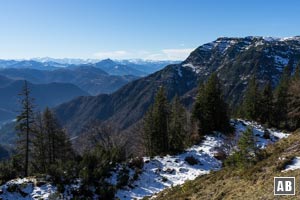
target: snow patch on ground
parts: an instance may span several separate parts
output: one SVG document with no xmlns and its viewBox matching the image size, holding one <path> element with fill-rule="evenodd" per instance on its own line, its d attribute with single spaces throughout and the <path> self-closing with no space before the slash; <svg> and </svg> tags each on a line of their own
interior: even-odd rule
<svg viewBox="0 0 300 200">
<path fill-rule="evenodd" d="M 188 149 L 184 153 L 177 155 L 171 156 L 169 155 L 162 157 L 157 156 L 151 159 L 148 157 L 144 157 L 144 163 L 143 171 L 138 180 L 133 183 L 134 187 L 133 189 L 129 188 L 125 188 L 118 191 L 116 195 L 119 198 L 123 200 L 136 199 L 134 198 L 140 199 L 146 196 L 151 196 L 154 194 L 159 192 L 168 187 L 174 186 L 179 184 L 183 184 L 187 180 L 194 180 L 197 176 L 209 173 L 212 170 L 220 170 L 222 163 L 213 156 L 213 149 L 216 147 L 221 146 L 224 141 L 221 134 L 217 134 L 212 136 L 206 136 L 203 142 L 199 145 L 195 145 Z M 192 165 L 188 164 L 184 159 L 189 156 L 192 156 L 200 162 L 198 164 Z M 116 173 L 110 181 L 112 184 L 116 184 Z"/>
<path fill-rule="evenodd" d="M 283 172 L 287 171 L 300 169 L 300 157 L 296 157 L 292 160 L 292 164 L 286 166 L 286 167 L 283 171 Z"/>
<path fill-rule="evenodd" d="M 221 148 L 228 138 L 220 133 L 216 133 L 205 137 L 201 144 L 193 146 L 185 151 L 184 153 L 172 156 L 169 155 L 162 157 L 157 156 L 151 159 L 148 157 L 144 157 L 145 163 L 141 174 L 138 179 L 131 184 L 131 188 L 127 187 L 118 190 L 116 196 L 122 200 L 137 199 L 141 199 L 146 196 L 152 196 L 166 188 L 181 184 L 188 180 L 193 180 L 198 176 L 206 174 L 212 171 L 220 170 L 222 165 L 221 161 L 215 158 L 217 150 Z M 252 127 L 257 143 L 257 147 L 264 148 L 269 144 L 271 144 L 282 138 L 288 137 L 289 134 L 284 133 L 271 129 L 266 129 L 257 123 L 238 119 L 230 121 L 236 129 L 235 136 L 236 141 L 248 127 Z M 184 160 L 188 156 L 192 156 L 198 160 L 200 164 L 190 165 Z M 109 181 L 109 182 L 115 185 L 118 168 Z M 129 174 L 133 174 L 132 169 Z"/>
<path fill-rule="evenodd" d="M 74 184 L 65 185 L 65 192 L 62 194 L 57 193 L 57 187 L 49 182 L 44 181 L 42 185 L 41 182 L 38 187 L 36 182 L 40 182 L 34 177 L 31 178 L 19 178 L 11 180 L 5 183 L 4 185 L 0 186 L 0 191 L 2 191 L 2 194 L 0 194 L 0 199 L 3 200 L 24 200 L 41 199 L 46 200 L 55 198 L 55 199 L 59 198 L 60 199 L 70 199 L 74 198 L 70 191 L 78 190 L 80 186 L 81 183 L 79 179 L 75 180 Z M 55 197 L 51 196 L 51 195 L 55 194 L 56 196 Z M 14 188 L 12 193 L 12 188 Z M 96 194 L 95 197 L 97 197 Z"/>
<path fill-rule="evenodd" d="M 7 183 L 1 186 L 0 187 L 0 191 L 1 189 L 3 193 L 0 197 L 4 200 L 10 200 L 12 199 L 17 200 L 38 199 L 49 199 L 49 196 L 57 191 L 56 187 L 48 183 L 46 183 L 43 185 L 38 187 L 33 184 L 37 181 L 33 178 L 19 178 L 7 182 Z M 9 188 L 13 188 L 13 184 L 18 186 L 15 192 L 8 192 Z"/>
<path fill-rule="evenodd" d="M 236 137 L 238 137 L 249 127 L 253 128 L 253 133 L 255 137 L 257 145 L 260 148 L 264 148 L 268 145 L 273 143 L 283 138 L 287 138 L 290 134 L 279 131 L 275 129 L 264 128 L 263 126 L 255 122 L 244 120 L 239 119 L 234 121 L 236 130 Z"/>
</svg>

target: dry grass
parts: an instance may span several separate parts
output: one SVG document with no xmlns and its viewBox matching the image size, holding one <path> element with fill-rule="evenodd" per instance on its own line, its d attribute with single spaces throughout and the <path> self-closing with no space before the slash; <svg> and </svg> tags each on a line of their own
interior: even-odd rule
<svg viewBox="0 0 300 200">
<path fill-rule="evenodd" d="M 296 156 L 300 156 L 300 131 L 291 135 L 288 139 L 284 139 L 273 145 L 268 147 L 265 152 L 266 158 L 248 169 L 240 171 L 232 169 L 223 169 L 223 170 L 199 177 L 196 180 L 187 182 L 183 185 L 171 188 L 159 193 L 156 199 L 161 200 L 192 200 L 196 199 L 207 200 L 235 199 L 246 200 L 255 200 L 260 199 L 264 200 L 271 199 L 296 199 L 300 197 L 300 170 L 296 170 L 287 172 L 280 172 L 289 162 L 292 159 Z M 296 177 L 296 196 L 273 196 L 273 178 L 276 176 L 289 176 Z M 285 160 L 279 160 L 279 158 L 285 158 Z"/>
</svg>

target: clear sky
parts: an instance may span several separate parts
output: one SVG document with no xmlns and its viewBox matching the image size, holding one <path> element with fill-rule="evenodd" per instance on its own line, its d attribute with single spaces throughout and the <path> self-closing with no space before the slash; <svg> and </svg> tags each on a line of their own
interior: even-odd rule
<svg viewBox="0 0 300 200">
<path fill-rule="evenodd" d="M 190 51 L 200 45 L 211 41 L 221 36 L 271 36 L 282 37 L 300 35 L 300 0 L 286 0 L 282 1 L 268 0 L 183 0 L 49 0 L 0 0 L 0 58 L 8 59 L 15 58 L 50 57 L 59 58 L 113 58 L 118 59 L 133 58 L 156 59 L 184 59 Z"/>
</svg>

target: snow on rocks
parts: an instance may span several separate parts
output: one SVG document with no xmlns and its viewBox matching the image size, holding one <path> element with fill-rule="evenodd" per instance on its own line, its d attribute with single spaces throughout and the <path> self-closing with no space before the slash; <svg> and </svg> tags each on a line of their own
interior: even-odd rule
<svg viewBox="0 0 300 200">
<path fill-rule="evenodd" d="M 282 171 L 284 172 L 292 170 L 300 169 L 300 157 L 296 157 L 293 159 L 291 164 L 286 166 L 286 168 Z"/>
<path fill-rule="evenodd" d="M 279 140 L 280 139 L 288 137 L 290 134 L 279 131 L 275 129 L 264 128 L 263 126 L 255 122 L 244 120 L 239 119 L 235 120 L 232 120 L 232 125 L 233 123 L 236 129 L 236 137 L 238 137 L 249 127 L 253 128 L 253 133 L 256 139 L 257 145 L 260 148 L 264 148 L 268 145 L 273 143 Z"/>
<path fill-rule="evenodd" d="M 0 185 L 0 190 L 2 190 L 2 194 L 0 196 L 1 199 L 6 200 L 14 199 L 15 200 L 36 199 L 48 199 L 50 195 L 56 192 L 56 187 L 48 183 L 46 183 L 40 186 L 35 186 L 36 184 L 36 179 L 32 178 L 19 178 L 7 182 L 7 183 L 1 186 Z"/>
<path fill-rule="evenodd" d="M 146 196 L 152 196 L 166 188 L 181 184 L 188 180 L 193 180 L 198 176 L 206 174 L 211 171 L 220 170 L 222 166 L 222 161 L 218 160 L 215 152 L 219 150 L 226 141 L 226 137 L 220 133 L 216 133 L 212 135 L 205 136 L 203 141 L 199 145 L 195 145 L 185 151 L 184 153 L 172 156 L 169 155 L 162 157 L 157 156 L 153 158 L 145 157 L 143 158 L 145 163 L 142 169 L 142 171 L 138 179 L 132 182 L 131 187 L 127 186 L 118 190 L 116 196 L 122 200 L 137 199 L 141 199 Z M 236 128 L 236 132 L 235 136 L 237 140 L 239 137 L 249 126 L 253 128 L 253 134 L 255 135 L 257 142 L 257 146 L 264 149 L 268 144 L 273 143 L 282 138 L 288 137 L 288 134 L 277 131 L 273 129 L 265 129 L 260 125 L 254 122 L 237 119 L 239 120 L 231 120 L 232 125 Z M 119 170 L 117 169 L 108 181 L 116 186 L 117 180 L 117 174 Z M 187 162 L 187 157 L 192 157 L 199 162 L 196 164 L 192 165 Z M 133 175 L 133 170 L 129 169 L 130 171 L 129 175 Z"/>
<path fill-rule="evenodd" d="M 188 63 L 184 64 L 181 66 L 191 68 L 193 72 L 197 73 L 198 74 L 201 72 L 200 67 L 196 66 L 195 66 L 191 63 Z"/>
<path fill-rule="evenodd" d="M 4 185 L 0 186 L 0 191 L 2 191 L 0 194 L 0 199 L 3 200 L 24 200 L 41 199 L 45 200 L 50 199 L 71 199 L 73 198 L 72 191 L 76 190 L 78 189 L 80 185 L 80 181 L 79 179 L 75 180 L 73 184 L 65 185 L 65 192 L 62 194 L 59 193 L 57 187 L 53 184 L 49 182 L 45 181 L 41 181 L 34 177 L 30 177 L 32 178 L 19 178 L 11 180 L 5 183 Z"/>
<path fill-rule="evenodd" d="M 159 192 L 168 187 L 174 186 L 179 184 L 183 184 L 187 180 L 194 180 L 197 176 L 208 173 L 212 170 L 220 170 L 222 163 L 214 157 L 213 149 L 218 146 L 221 146 L 223 142 L 223 138 L 221 134 L 216 134 L 212 136 L 206 136 L 203 142 L 199 145 L 195 145 L 185 151 L 184 153 L 172 156 L 169 155 L 162 157 L 157 156 L 152 159 L 148 157 L 144 157 L 144 161 L 145 163 L 141 174 L 138 179 L 132 184 L 135 186 L 133 189 L 128 187 L 123 189 L 118 190 L 117 197 L 121 199 L 133 199 L 135 198 L 140 199 L 146 196 L 151 196 L 154 194 Z M 187 157 L 192 157 L 199 162 L 196 164 L 189 164 L 186 160 Z M 116 184 L 116 175 L 115 173 L 110 181 L 112 184 Z"/>
</svg>

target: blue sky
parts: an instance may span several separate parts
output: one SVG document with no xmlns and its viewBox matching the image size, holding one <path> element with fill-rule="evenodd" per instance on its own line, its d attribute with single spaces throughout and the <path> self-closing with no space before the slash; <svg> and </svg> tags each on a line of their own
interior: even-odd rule
<svg viewBox="0 0 300 200">
<path fill-rule="evenodd" d="M 296 0 L 275 1 L 254 0 L 248 1 L 232 0 L 121 0 L 3 0 L 0 3 L 0 58 L 8 59 L 15 58 L 49 57 L 62 58 L 113 58 L 118 59 L 133 58 L 156 59 L 184 59 L 192 50 L 200 45 L 211 41 L 221 36 L 237 36 L 241 37 L 250 35 L 282 37 L 300 35 L 300 1 Z"/>
</svg>

